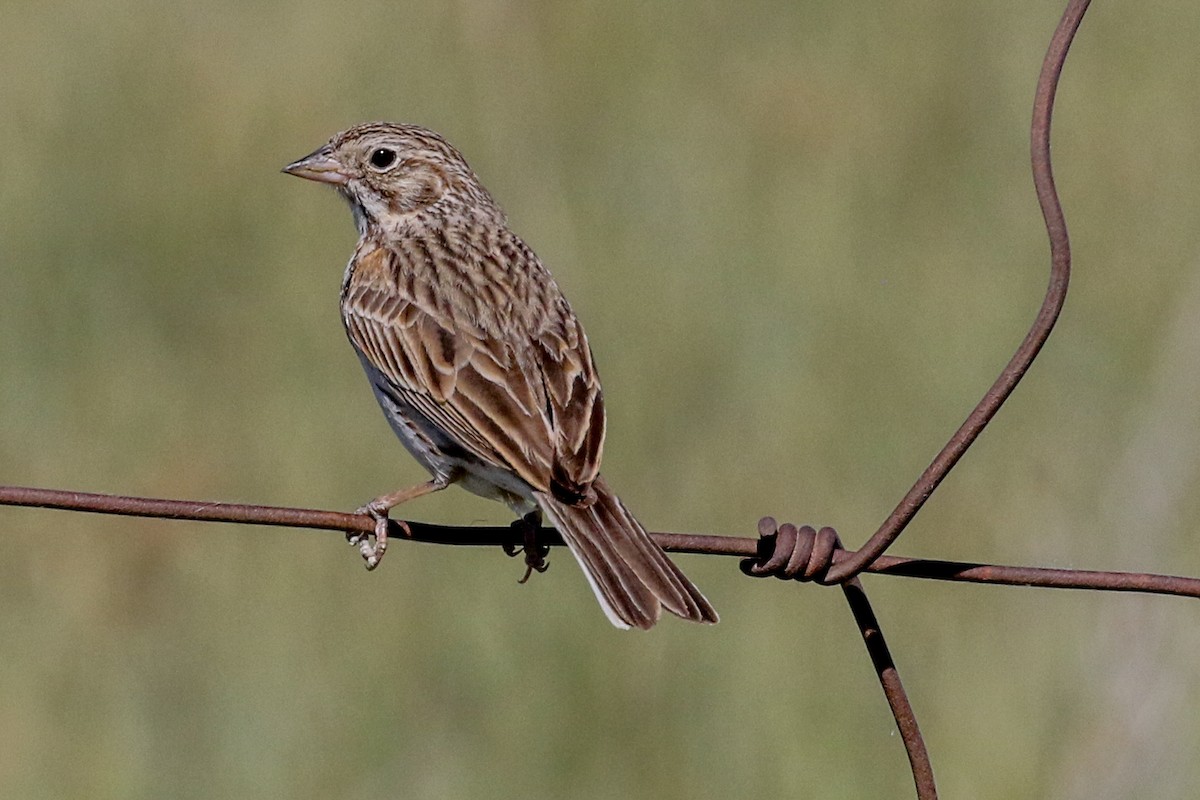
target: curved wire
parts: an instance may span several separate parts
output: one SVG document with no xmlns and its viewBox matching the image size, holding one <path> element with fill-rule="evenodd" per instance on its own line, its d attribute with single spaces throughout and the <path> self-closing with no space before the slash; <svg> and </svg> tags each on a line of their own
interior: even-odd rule
<svg viewBox="0 0 1200 800">
<path fill-rule="evenodd" d="M 1031 329 L 996 381 L 877 531 L 852 557 L 833 566 L 827 578 L 832 582 L 840 582 L 860 573 L 892 544 L 1010 396 L 1049 337 L 1066 298 L 1071 262 L 1068 232 L 1054 183 L 1050 152 L 1051 117 L 1058 82 L 1070 45 L 1091 0 L 1070 0 L 1050 43 L 1037 84 L 1031 128 L 1031 157 L 1034 185 L 1050 239 L 1051 271 L 1047 292 Z"/>
</svg>

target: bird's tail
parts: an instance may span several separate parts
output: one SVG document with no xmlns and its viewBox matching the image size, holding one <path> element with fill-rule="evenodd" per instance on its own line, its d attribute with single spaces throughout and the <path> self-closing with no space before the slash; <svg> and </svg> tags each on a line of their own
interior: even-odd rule
<svg viewBox="0 0 1200 800">
<path fill-rule="evenodd" d="M 574 554 L 610 621 L 617 627 L 649 629 L 657 622 L 663 608 L 685 620 L 716 624 L 718 615 L 705 598 L 670 560 L 609 488 L 602 477 L 597 477 L 592 486 L 596 496 L 595 501 L 585 506 L 565 504 L 548 493 L 535 493 L 538 504 Z"/>
</svg>

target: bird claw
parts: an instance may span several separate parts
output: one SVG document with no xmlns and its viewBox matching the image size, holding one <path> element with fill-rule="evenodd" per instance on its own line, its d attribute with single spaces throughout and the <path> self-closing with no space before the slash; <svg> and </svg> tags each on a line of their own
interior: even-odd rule
<svg viewBox="0 0 1200 800">
<path fill-rule="evenodd" d="M 524 585 L 529 579 L 534 571 L 539 573 L 543 573 L 547 571 L 549 566 L 540 553 L 535 552 L 532 558 L 527 550 L 525 560 L 526 566 L 526 570 L 522 578 L 518 580 L 518 584 Z M 546 552 L 549 552 L 547 547 Z"/>
<path fill-rule="evenodd" d="M 371 502 L 356 510 L 356 514 L 371 516 L 375 521 L 374 531 L 348 531 L 346 535 L 348 543 L 358 548 L 368 571 L 372 571 L 378 566 L 386 552 L 388 543 L 389 509 L 378 506 Z M 407 531 L 407 524 L 398 520 L 397 524 Z"/>
<path fill-rule="evenodd" d="M 504 542 L 501 547 L 507 556 L 512 557 L 523 554 L 526 570 L 522 578 L 518 580 L 518 584 L 525 584 L 534 572 L 543 573 L 547 571 L 549 567 L 546 557 L 549 553 L 549 547 L 538 543 L 537 539 L 538 525 L 536 521 L 527 516 L 512 523 L 513 531 L 520 531 L 523 545 L 519 546 L 512 542 Z"/>
</svg>

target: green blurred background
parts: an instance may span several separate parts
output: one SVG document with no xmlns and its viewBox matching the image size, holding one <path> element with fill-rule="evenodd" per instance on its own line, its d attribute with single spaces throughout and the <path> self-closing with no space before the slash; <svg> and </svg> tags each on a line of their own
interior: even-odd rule
<svg viewBox="0 0 1200 800">
<path fill-rule="evenodd" d="M 837 526 L 851 544 L 871 533 L 1001 369 L 1031 320 L 1045 286 L 1048 250 L 1027 172 L 1027 125 L 1034 81 L 1059 3 L 460 3 L 0 2 L 0 482 L 61 488 L 345 509 L 423 475 L 390 434 L 339 326 L 336 289 L 355 238 L 349 214 L 334 194 L 277 172 L 353 122 L 384 118 L 426 123 L 457 144 L 555 274 L 587 326 L 605 382 L 610 418 L 605 472 L 650 529 L 753 535 L 759 515 Z M 555 798 L 910 797 L 912 787 L 900 742 L 839 592 L 742 578 L 733 559 L 678 558 L 724 616 L 715 630 L 667 622 L 647 636 L 611 630 L 567 554 L 555 552 L 551 571 L 519 587 L 520 565 L 497 552 L 402 545 L 371 575 L 336 534 L 114 518 L 6 508 L 0 520 L 0 797 Z M 1200 5 L 1177 0 L 1152 6 L 1097 5 L 1067 66 L 1056 122 L 1056 162 L 1078 268 L 1059 329 L 1025 384 L 900 542 L 896 552 L 930 557 L 1198 574 L 1200 434 L 1200 59 Z M 1200 793 L 1200 633 L 1194 605 L 1182 600 L 949 585 L 877 577 L 866 581 L 912 695 L 945 797 L 1193 797 Z M 411 518 L 459 524 L 507 522 L 506 510 L 454 489 L 411 506 Z"/>
</svg>

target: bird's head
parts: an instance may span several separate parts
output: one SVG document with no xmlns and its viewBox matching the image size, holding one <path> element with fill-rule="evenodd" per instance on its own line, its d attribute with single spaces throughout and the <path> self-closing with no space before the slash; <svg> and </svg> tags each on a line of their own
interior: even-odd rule
<svg viewBox="0 0 1200 800">
<path fill-rule="evenodd" d="M 337 134 L 314 152 L 284 167 L 282 172 L 335 186 L 351 205 L 361 233 L 372 225 L 402 224 L 405 219 L 419 212 L 435 217 L 469 209 L 480 211 L 495 210 L 494 203 L 459 151 L 434 131 L 415 125 L 376 122 L 359 125 Z"/>
</svg>

